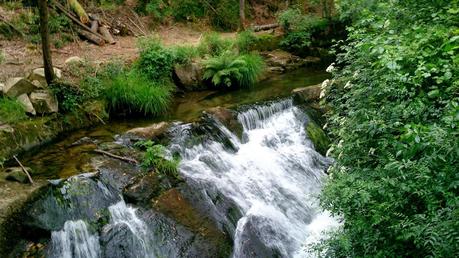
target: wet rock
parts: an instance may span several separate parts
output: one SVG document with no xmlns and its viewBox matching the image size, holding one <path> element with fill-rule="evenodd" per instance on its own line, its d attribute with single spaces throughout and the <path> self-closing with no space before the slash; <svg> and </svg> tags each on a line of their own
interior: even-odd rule
<svg viewBox="0 0 459 258">
<path fill-rule="evenodd" d="M 263 54 L 266 59 L 266 62 L 270 70 L 276 71 L 276 72 L 293 70 L 298 68 L 304 65 L 305 64 L 305 60 L 299 57 L 285 51 L 281 50 L 273 50 L 275 51 L 268 52 Z M 279 67 L 283 69 L 275 68 L 274 67 Z"/>
<path fill-rule="evenodd" d="M 281 241 L 290 241 L 287 234 L 283 235 L 275 234 L 276 230 L 272 227 L 275 227 L 275 222 L 269 220 L 261 216 L 249 216 L 241 232 L 237 232 L 239 244 L 236 244 L 234 252 L 236 256 L 242 258 L 263 257 L 268 258 L 287 257 L 291 257 L 286 250 L 281 250 L 275 245 Z"/>
<path fill-rule="evenodd" d="M 43 84 L 43 85 L 47 85 L 44 68 L 36 68 L 38 69 L 34 69 L 30 75 L 28 77 L 29 80 L 32 81 L 36 80 Z M 56 77 L 56 78 L 60 79 L 62 76 L 62 72 L 61 70 L 57 68 L 52 68 L 54 69 L 54 73 Z"/>
<path fill-rule="evenodd" d="M 161 123 L 156 123 L 151 125 L 147 127 L 141 127 L 132 129 L 126 132 L 126 136 L 129 136 L 135 138 L 133 139 L 143 140 L 154 139 L 158 138 L 162 136 L 166 133 L 170 126 L 170 124 L 166 122 L 159 122 Z"/>
<path fill-rule="evenodd" d="M 231 110 L 221 107 L 217 107 L 206 110 L 206 112 L 218 120 L 227 128 L 241 139 L 243 132 L 243 128 L 241 124 L 239 122 L 237 118 L 237 113 Z"/>
<path fill-rule="evenodd" d="M 186 91 L 201 90 L 206 89 L 206 87 L 203 83 L 203 67 L 200 63 L 193 62 L 189 64 L 179 65 L 174 66 L 174 78 L 178 85 Z"/>
<path fill-rule="evenodd" d="M 28 178 L 24 172 L 19 168 L 20 169 L 16 169 L 8 173 L 6 177 L 5 178 L 6 180 L 19 182 L 22 183 L 27 183 L 29 182 Z"/>
<path fill-rule="evenodd" d="M 77 56 L 74 56 L 67 58 L 64 63 L 67 65 L 74 64 L 80 64 L 84 62 L 85 61 L 81 58 Z"/>
<path fill-rule="evenodd" d="M 98 221 L 100 217 L 104 215 L 104 210 L 109 206 L 119 201 L 118 192 L 110 185 L 98 179 L 98 174 L 84 174 L 78 176 L 72 177 L 56 186 L 50 186 L 45 194 L 42 195 L 37 201 L 32 204 L 27 212 L 28 220 L 24 222 L 26 226 L 32 229 L 39 229 L 47 231 L 57 231 L 62 229 L 67 220 L 76 220 L 83 219 L 91 221 Z"/>
<path fill-rule="evenodd" d="M 160 182 L 157 173 L 150 172 L 135 177 L 130 184 L 125 187 L 123 191 L 123 195 L 127 202 L 136 203 L 145 203 L 155 197 L 159 195 L 161 191 Z"/>
<path fill-rule="evenodd" d="M 293 89 L 292 93 L 294 96 L 294 100 L 295 104 L 299 104 L 308 103 L 316 101 L 319 101 L 320 97 L 321 89 L 321 85 L 319 84 L 317 85 L 309 86 L 301 88 Z"/>
<path fill-rule="evenodd" d="M 306 130 L 310 139 L 313 143 L 316 150 L 316 151 L 325 156 L 326 153 L 329 147 L 330 143 L 329 139 L 323 130 L 317 124 L 312 121 L 311 121 L 306 125 Z"/>
<path fill-rule="evenodd" d="M 31 101 L 30 100 L 27 94 L 23 94 L 19 96 L 18 95 L 17 99 L 25 108 L 26 113 L 33 114 L 31 115 L 36 115 L 36 112 Z"/>
<path fill-rule="evenodd" d="M 119 258 L 142 257 L 141 253 L 138 252 L 142 250 L 142 247 L 136 235 L 130 230 L 129 225 L 122 223 L 118 224 L 112 225 L 106 225 L 101 232 L 101 236 L 100 240 L 102 252 L 102 257 Z"/>
<path fill-rule="evenodd" d="M 4 94 L 12 98 L 17 97 L 23 94 L 28 94 L 37 89 L 35 85 L 34 85 L 28 80 L 21 77 L 15 77 L 7 80 L 3 88 L 3 90 Z"/>
<path fill-rule="evenodd" d="M 58 104 L 57 100 L 53 94 L 49 91 L 41 90 L 43 91 L 38 91 L 30 93 L 30 100 L 36 112 L 36 113 L 41 114 L 54 113 L 58 112 Z"/>
</svg>

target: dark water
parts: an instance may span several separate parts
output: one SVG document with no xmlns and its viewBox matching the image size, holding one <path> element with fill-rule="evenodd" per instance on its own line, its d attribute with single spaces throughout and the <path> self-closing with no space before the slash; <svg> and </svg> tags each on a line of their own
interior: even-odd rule
<svg viewBox="0 0 459 258">
<path fill-rule="evenodd" d="M 80 130 L 64 136 L 59 140 L 47 146 L 28 154 L 21 158 L 26 165 L 32 168 L 34 178 L 64 178 L 87 171 L 92 169 L 84 167 L 95 154 L 91 151 L 96 147 L 94 143 L 84 141 L 85 136 L 99 144 L 104 143 L 108 144 L 112 143 L 115 135 L 122 133 L 132 128 L 145 126 L 160 121 L 177 121 L 188 122 L 199 118 L 202 112 L 207 109 L 219 106 L 229 108 L 244 104 L 250 104 L 279 97 L 289 96 L 293 89 L 318 84 L 331 76 L 327 73 L 319 70 L 307 69 L 300 69 L 258 83 L 254 88 L 234 91 L 207 91 L 187 93 L 176 98 L 168 113 L 163 116 L 155 118 L 131 118 L 113 120 L 106 124 L 90 129 Z"/>
</svg>

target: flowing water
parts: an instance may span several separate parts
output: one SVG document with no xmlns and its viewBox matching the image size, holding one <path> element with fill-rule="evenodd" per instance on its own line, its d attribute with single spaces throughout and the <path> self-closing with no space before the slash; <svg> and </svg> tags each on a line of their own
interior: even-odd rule
<svg viewBox="0 0 459 258">
<path fill-rule="evenodd" d="M 65 222 L 64 227 L 61 231 L 52 232 L 51 243 L 51 249 L 49 253 L 49 257 L 62 258 L 96 258 L 100 257 L 100 249 L 99 240 L 98 236 L 90 233 L 87 226 L 85 222 L 81 220 L 75 221 L 69 221 Z"/>
<path fill-rule="evenodd" d="M 331 164 L 331 160 L 317 153 L 304 128 L 310 120 L 303 111 L 293 105 L 291 99 L 241 107 L 237 112 L 237 120 L 242 126 L 242 134 L 233 132 L 211 116 L 204 130 L 205 137 L 195 137 L 192 132 L 195 124 L 185 123 L 194 120 L 206 109 L 217 106 L 232 107 L 265 100 L 277 96 L 286 96 L 296 87 L 319 83 L 329 75 L 322 73 L 297 73 L 266 82 L 255 90 L 226 93 L 205 92 L 185 97 L 186 102 L 176 104 L 169 118 L 184 121 L 173 128 L 174 136 L 168 149 L 170 153 L 177 153 L 181 155 L 180 172 L 192 193 L 199 196 L 195 205 L 205 207 L 206 213 L 222 230 L 229 234 L 234 243 L 232 254 L 233 258 L 254 257 L 314 257 L 307 247 L 325 237 L 324 231 L 337 227 L 339 223 L 327 213 L 319 209 L 317 199 L 327 167 Z M 82 187 L 87 190 L 85 196 L 77 195 L 66 198 L 73 210 L 55 212 L 59 221 L 52 234 L 47 251 L 49 257 L 77 258 L 114 257 L 183 257 L 174 243 L 179 236 L 195 238 L 182 228 L 173 238 L 170 232 L 176 230 L 174 224 L 167 232 L 157 233 L 155 228 L 158 224 L 144 221 L 145 217 L 140 216 L 137 209 L 125 203 L 118 188 L 107 181 L 74 175 L 59 190 L 64 196 L 70 193 L 78 193 Z M 89 152 L 101 144 L 108 143 L 112 144 L 114 136 L 130 128 L 149 124 L 154 121 L 126 121 L 75 133 L 46 150 L 26 161 L 45 178 L 68 177 L 86 170 L 82 165 L 94 157 Z M 98 209 L 107 209 L 108 223 L 97 230 L 94 225 L 97 217 L 88 205 Z M 152 220 L 169 224 L 162 214 Z M 73 144 L 87 138 L 94 140 L 86 144 Z M 165 245 L 167 239 L 172 241 Z"/>
<path fill-rule="evenodd" d="M 304 129 L 308 119 L 300 110 L 293 106 L 291 99 L 252 108 L 240 113 L 238 119 L 244 129 L 243 141 L 216 122 L 217 131 L 229 138 L 234 148 L 230 149 L 219 141 L 206 141 L 191 148 L 185 148 L 183 142 L 178 141 L 172 148 L 181 153 L 183 159 L 180 166 L 182 174 L 199 189 L 213 189 L 236 205 L 242 216 L 237 222 L 233 235 L 234 245 L 233 257 L 269 257 L 277 255 L 283 257 L 308 257 L 313 254 L 303 250 L 310 244 L 320 239 L 322 231 L 336 226 L 337 222 L 326 213 L 319 210 L 317 203 L 317 196 L 320 190 L 324 171 L 331 161 L 316 152 Z M 217 220 L 224 221 L 222 213 L 215 205 Z M 212 204 L 212 197 L 208 196 L 209 203 Z M 209 195 L 207 190 L 203 195 Z"/>
</svg>

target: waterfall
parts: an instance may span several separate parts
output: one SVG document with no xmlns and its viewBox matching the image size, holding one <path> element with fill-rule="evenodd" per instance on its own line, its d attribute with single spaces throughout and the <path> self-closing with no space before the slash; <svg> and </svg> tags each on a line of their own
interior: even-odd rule
<svg viewBox="0 0 459 258">
<path fill-rule="evenodd" d="M 153 238 L 151 232 L 149 232 L 148 227 L 141 219 L 137 217 L 135 208 L 129 206 L 122 200 L 116 204 L 109 207 L 109 211 L 111 218 L 110 226 L 125 225 L 128 227 L 132 234 L 133 239 L 130 240 L 133 242 L 132 246 L 136 246 L 137 248 L 135 256 L 145 258 L 153 258 L 155 257 L 153 248 L 154 244 Z"/>
<path fill-rule="evenodd" d="M 268 257 L 272 256 L 291 257 L 312 257 L 305 247 L 323 237 L 323 230 L 337 226 L 337 222 L 318 207 L 317 197 L 320 191 L 325 170 L 331 161 L 316 152 L 304 129 L 308 119 L 306 115 L 293 105 L 290 100 L 254 107 L 239 113 L 238 118 L 244 129 L 244 141 L 239 141 L 235 135 L 228 137 L 235 146 L 236 151 L 230 151 L 221 143 L 216 140 L 204 141 L 189 148 L 176 145 L 183 158 L 180 167 L 181 173 L 188 182 L 192 182 L 206 195 L 212 188 L 236 206 L 242 216 L 233 227 L 234 250 L 233 257 Z M 217 130 L 226 135 L 229 131 L 220 124 L 216 123 Z M 224 212 L 215 207 L 214 214 L 224 214 Z M 205 197 L 212 207 L 212 196 Z M 215 220 L 222 221 L 222 217 Z"/>
<path fill-rule="evenodd" d="M 60 231 L 52 232 L 51 241 L 51 245 L 52 247 L 49 254 L 49 257 L 64 258 L 95 258 L 100 257 L 100 251 L 99 240 L 97 235 L 92 235 L 88 230 L 87 226 L 85 222 L 81 220 L 75 221 L 68 221 L 64 224 L 64 228 Z"/>
</svg>

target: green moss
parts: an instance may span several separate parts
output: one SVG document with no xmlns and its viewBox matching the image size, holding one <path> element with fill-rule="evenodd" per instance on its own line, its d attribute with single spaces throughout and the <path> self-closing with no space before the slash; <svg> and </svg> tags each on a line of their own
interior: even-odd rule
<svg viewBox="0 0 459 258">
<path fill-rule="evenodd" d="M 1 130 L 0 133 L 0 157 L 0 161 L 9 159 L 13 155 L 32 148 L 46 143 L 52 140 L 62 133 L 90 126 L 99 123 L 109 117 L 105 111 L 103 102 L 95 101 L 84 103 L 83 108 L 71 113 L 63 115 L 61 114 L 55 114 L 48 116 L 25 120 L 12 125 L 11 130 Z"/>
<path fill-rule="evenodd" d="M 315 148 L 320 154 L 325 155 L 326 151 L 328 150 L 329 144 L 330 144 L 329 139 L 325 133 L 316 123 L 311 121 L 307 124 L 306 129 L 307 132 L 310 139 L 313 143 Z"/>
</svg>

